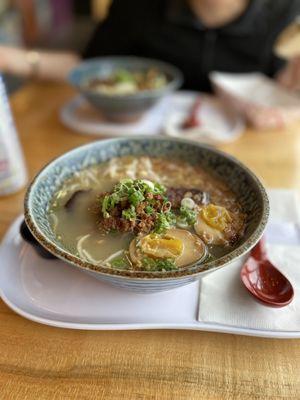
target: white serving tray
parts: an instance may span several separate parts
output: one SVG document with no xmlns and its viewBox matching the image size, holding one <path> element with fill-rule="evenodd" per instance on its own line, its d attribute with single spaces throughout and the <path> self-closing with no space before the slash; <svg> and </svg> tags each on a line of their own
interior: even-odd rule
<svg viewBox="0 0 300 400">
<path fill-rule="evenodd" d="M 153 294 L 138 294 L 114 288 L 93 278 L 77 269 L 58 260 L 46 260 L 39 257 L 31 246 L 24 242 L 19 235 L 19 227 L 23 217 L 19 217 L 12 225 L 8 231 L 0 247 L 0 293 L 3 301 L 13 310 L 20 315 L 33 321 L 52 326 L 64 328 L 90 330 L 129 330 L 152 329 L 179 329 L 218 332 L 272 338 L 300 338 L 300 332 L 290 332 L 247 329 L 235 326 L 197 322 L 199 293 L 201 283 L 197 282 L 171 291 Z"/>
</svg>

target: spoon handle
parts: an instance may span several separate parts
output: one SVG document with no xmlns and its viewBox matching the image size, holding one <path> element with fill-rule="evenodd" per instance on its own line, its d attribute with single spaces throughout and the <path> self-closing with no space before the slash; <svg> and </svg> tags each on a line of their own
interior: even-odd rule
<svg viewBox="0 0 300 400">
<path fill-rule="evenodd" d="M 195 101 L 192 107 L 188 116 L 183 125 L 184 130 L 185 129 L 197 127 L 201 126 L 201 121 L 198 114 L 201 106 L 202 101 L 200 96 L 198 96 Z"/>
<path fill-rule="evenodd" d="M 263 236 L 260 240 L 252 250 L 251 252 L 251 256 L 257 260 L 263 260 L 267 259 L 267 253 L 266 246 L 266 242 L 264 237 Z"/>
</svg>

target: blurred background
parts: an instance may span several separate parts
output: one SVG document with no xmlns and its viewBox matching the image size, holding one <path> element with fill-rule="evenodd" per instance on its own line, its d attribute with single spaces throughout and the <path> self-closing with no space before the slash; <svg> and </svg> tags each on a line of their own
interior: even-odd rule
<svg viewBox="0 0 300 400">
<path fill-rule="evenodd" d="M 82 51 L 97 23 L 105 18 L 110 4 L 112 0 L 6 0 L 0 0 L 0 43 L 15 46 L 37 47 L 44 49 L 65 49 L 78 51 Z M 23 80 L 20 78 L 9 76 L 5 76 L 6 83 L 9 91 L 11 92 L 20 86 Z"/>
<path fill-rule="evenodd" d="M 160 60 L 179 68 L 176 78 L 169 79 L 171 90 L 180 89 L 195 92 L 189 94 L 190 99 L 210 92 L 225 112 L 232 111 L 257 129 L 283 127 L 300 117 L 300 0 L 113 0 L 0 0 L 0 73 L 4 75 L 7 91 L 12 94 L 26 80 L 41 84 L 46 81 L 69 83 L 90 105 L 90 112 L 97 111 L 98 122 L 136 122 L 149 115 L 150 109 L 169 93 L 169 85 L 164 85 L 163 93 L 152 91 L 150 96 L 157 96 L 149 106 L 145 92 L 145 109 L 138 111 L 139 100 L 134 106 L 135 120 L 129 112 L 127 101 L 122 104 L 122 118 L 112 117 L 112 113 L 116 114 L 119 106 L 118 93 L 108 101 L 106 96 L 94 86 L 86 88 L 86 80 L 100 80 L 102 84 L 128 91 L 128 86 L 136 85 L 132 73 L 128 79 L 128 69 L 140 69 L 133 63 L 129 68 L 124 58 L 128 56 Z M 86 121 L 91 122 L 92 118 L 84 108 L 84 103 L 78 105 L 74 99 L 77 112 L 76 116 L 82 121 L 81 111 L 85 112 Z M 109 64 L 112 72 L 108 79 L 107 70 L 102 57 L 111 57 Z M 208 115 L 203 102 L 199 101 L 198 111 Z M 158 70 L 166 76 L 171 75 L 159 66 Z M 113 56 L 124 57 L 119 65 Z M 147 68 L 153 67 L 153 60 L 147 60 Z M 210 130 L 220 131 L 220 127 L 212 127 L 209 123 Z M 98 58 L 96 67 L 92 58 Z M 222 114 L 215 107 L 216 115 Z"/>
</svg>

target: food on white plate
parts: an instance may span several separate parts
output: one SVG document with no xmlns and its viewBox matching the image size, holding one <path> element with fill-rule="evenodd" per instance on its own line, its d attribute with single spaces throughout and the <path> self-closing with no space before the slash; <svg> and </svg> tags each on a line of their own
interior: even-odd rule
<svg viewBox="0 0 300 400">
<path fill-rule="evenodd" d="M 143 156 L 139 157 L 126 156 L 112 159 L 108 162 L 90 167 L 76 173 L 63 184 L 54 197 L 49 212 L 52 229 L 64 246 L 74 252 L 82 259 L 97 265 L 104 265 L 112 269 L 147 271 L 165 271 L 176 270 L 219 257 L 231 251 L 236 246 L 239 239 L 243 236 L 246 224 L 246 217 L 236 197 L 225 184 L 212 174 L 199 166 L 191 164 L 185 161 Z"/>
</svg>

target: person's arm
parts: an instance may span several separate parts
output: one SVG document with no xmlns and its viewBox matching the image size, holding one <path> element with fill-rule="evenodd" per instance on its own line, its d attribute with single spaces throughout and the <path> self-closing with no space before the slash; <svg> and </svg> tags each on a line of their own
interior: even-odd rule
<svg viewBox="0 0 300 400">
<path fill-rule="evenodd" d="M 69 52 L 55 52 L 49 51 L 29 52 L 23 49 L 0 46 L 0 73 L 5 72 L 20 76 L 27 77 L 34 76 L 42 79 L 65 80 L 70 70 L 79 63 L 81 57 L 86 58 L 108 55 L 128 55 L 136 53 L 136 44 L 141 30 L 140 26 L 141 14 L 143 10 L 143 6 L 139 0 L 114 0 L 107 18 L 103 23 L 99 24 L 89 41 L 82 55 Z"/>
<path fill-rule="evenodd" d="M 44 79 L 59 80 L 57 81 L 65 80 L 68 74 L 73 67 L 77 65 L 80 60 L 79 56 L 75 53 L 69 52 L 63 52 L 29 51 L 22 49 L 4 46 L 0 46 L 0 72 L 3 72 L 27 78 L 32 76 L 37 78 Z"/>
</svg>

